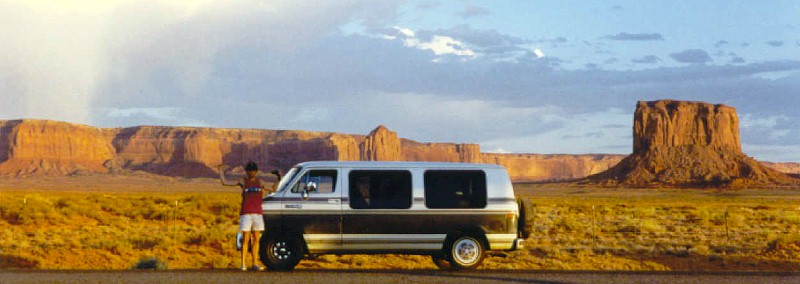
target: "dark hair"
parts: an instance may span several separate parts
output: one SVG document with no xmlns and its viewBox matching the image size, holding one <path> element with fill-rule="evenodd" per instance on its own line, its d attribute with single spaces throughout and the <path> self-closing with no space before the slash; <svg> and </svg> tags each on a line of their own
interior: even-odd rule
<svg viewBox="0 0 800 284">
<path fill-rule="evenodd" d="M 257 171 L 258 169 L 258 165 L 254 162 L 251 161 L 247 163 L 245 167 L 245 171 Z"/>
</svg>

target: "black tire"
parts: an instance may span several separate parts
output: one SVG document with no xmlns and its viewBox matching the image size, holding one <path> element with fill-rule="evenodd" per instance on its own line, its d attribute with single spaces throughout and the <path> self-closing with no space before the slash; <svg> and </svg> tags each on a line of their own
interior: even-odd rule
<svg viewBox="0 0 800 284">
<path fill-rule="evenodd" d="M 444 270 L 452 270 L 452 267 L 449 261 L 445 256 L 441 255 L 431 255 L 431 258 L 433 262 L 439 269 Z"/>
<path fill-rule="evenodd" d="M 518 198 L 517 202 L 519 210 L 518 231 L 518 236 L 523 239 L 529 238 L 533 230 L 534 220 L 534 213 L 533 206 L 529 200 L 522 198 Z"/>
<path fill-rule="evenodd" d="M 473 269 L 479 266 L 482 262 L 486 253 L 483 244 L 480 239 L 472 235 L 462 235 L 455 238 L 450 244 L 447 251 L 447 258 L 450 264 L 452 270 L 462 270 Z"/>
<path fill-rule="evenodd" d="M 275 235 L 273 236 L 265 236 L 261 238 L 261 244 L 259 253 L 261 260 L 270 270 L 283 271 L 289 271 L 294 269 L 301 259 L 304 253 L 301 240 L 297 236 L 279 235 Z"/>
</svg>

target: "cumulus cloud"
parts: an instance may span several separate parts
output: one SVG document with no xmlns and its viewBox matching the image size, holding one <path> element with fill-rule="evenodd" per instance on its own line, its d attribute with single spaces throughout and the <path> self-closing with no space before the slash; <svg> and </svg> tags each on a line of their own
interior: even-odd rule
<svg viewBox="0 0 800 284">
<path fill-rule="evenodd" d="M 37 1 L 0 3 L 0 38 L 4 39 L 0 47 L 0 79 L 10 83 L 0 84 L 0 94 L 14 104 L 0 106 L 0 118 L 35 117 L 86 123 L 93 123 L 95 105 L 106 106 L 110 104 L 134 105 L 179 102 L 196 96 L 211 78 L 216 58 L 220 51 L 232 48 L 243 42 L 272 51 L 287 51 L 309 44 L 343 24 L 360 17 L 365 21 L 375 22 L 377 17 L 390 18 L 397 3 L 393 1 L 327 1 L 306 5 L 296 5 L 286 2 L 267 2 L 242 0 L 221 2 L 207 1 L 160 2 L 156 1 L 82 2 L 65 1 L 46 4 Z"/>
<path fill-rule="evenodd" d="M 620 41 L 659 41 L 663 40 L 663 36 L 659 33 L 630 33 L 623 32 L 613 35 L 609 35 L 602 37 L 609 40 Z"/>
<path fill-rule="evenodd" d="M 729 104 L 772 132 L 743 131 L 743 141 L 766 152 L 747 153 L 767 161 L 779 156 L 765 149 L 792 149 L 800 139 L 800 131 L 793 122 L 799 121 L 800 60 L 784 60 L 717 65 L 695 64 L 634 70 L 604 70 L 596 67 L 573 71 L 558 67 L 566 62 L 554 55 L 565 54 L 543 42 L 519 38 L 496 31 L 457 26 L 435 30 L 392 28 L 394 21 L 380 23 L 381 18 L 391 19 L 396 12 L 388 1 L 328 1 L 306 5 L 253 1 L 222 5 L 212 1 L 195 4 L 164 4 L 153 2 L 112 3 L 88 12 L 53 11 L 21 4 L 0 6 L 0 38 L 12 40 L 0 45 L 0 118 L 35 117 L 80 121 L 80 117 L 97 126 L 120 126 L 148 124 L 315 130 L 364 134 L 382 122 L 408 138 L 425 141 L 478 142 L 486 150 L 547 153 L 630 152 L 630 123 L 636 101 L 668 98 Z M 363 25 L 366 32 L 342 34 L 339 27 L 352 24 Z M 679 52 L 676 61 L 709 62 L 692 56 Z M 587 47 L 589 53 L 610 43 L 601 41 Z M 41 16 L 56 17 L 56 23 L 34 21 Z M 631 60 L 605 55 L 609 63 Z M 587 134 L 598 143 L 585 143 Z"/>
<path fill-rule="evenodd" d="M 463 18 L 470 18 L 483 16 L 487 16 L 492 14 L 492 11 L 486 8 L 473 5 L 468 5 L 463 9 L 455 14 Z"/>
<path fill-rule="evenodd" d="M 688 49 L 683 51 L 675 53 L 671 53 L 670 57 L 674 59 L 675 61 L 683 63 L 704 63 L 712 61 L 710 55 L 705 51 L 701 49 Z"/>
<path fill-rule="evenodd" d="M 428 40 L 419 39 L 415 32 L 407 28 L 395 27 L 397 35 L 402 37 L 402 41 L 405 46 L 425 50 L 430 50 L 436 55 L 452 55 L 470 58 L 475 58 L 477 54 L 460 41 L 448 36 L 434 35 Z M 393 35 L 384 35 L 383 39 L 394 39 L 398 37 Z"/>
<path fill-rule="evenodd" d="M 634 63 L 645 64 L 653 64 L 657 63 L 661 61 L 661 59 L 656 56 L 652 55 L 649 55 L 638 58 L 635 58 L 630 61 Z"/>
<path fill-rule="evenodd" d="M 721 41 L 717 41 L 714 45 L 715 48 L 719 48 L 729 44 L 730 43 L 726 40 L 719 40 Z"/>
</svg>

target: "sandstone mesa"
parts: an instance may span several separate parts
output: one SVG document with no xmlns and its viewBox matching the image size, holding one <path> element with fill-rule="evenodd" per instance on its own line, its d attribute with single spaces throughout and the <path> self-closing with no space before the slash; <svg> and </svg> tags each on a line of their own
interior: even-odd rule
<svg viewBox="0 0 800 284">
<path fill-rule="evenodd" d="M 633 153 L 607 171 L 591 176 L 588 180 L 602 185 L 615 186 L 647 187 L 658 186 L 695 187 L 727 187 L 744 188 L 754 186 L 762 187 L 781 186 L 800 186 L 800 180 L 779 172 L 744 154 L 741 149 L 738 117 L 735 108 L 724 105 L 699 102 L 661 100 L 648 102 L 638 102 L 634 116 L 633 139 Z"/>
<path fill-rule="evenodd" d="M 236 166 L 251 160 L 257 161 L 265 168 L 279 168 L 285 170 L 297 163 L 310 160 L 427 161 L 490 163 L 505 165 L 514 181 L 555 181 L 576 179 L 605 170 L 619 162 L 624 156 L 599 154 L 579 155 L 502 154 L 481 153 L 478 144 L 425 143 L 399 138 L 396 133 L 381 125 L 366 135 L 361 135 L 289 130 L 239 129 L 151 126 L 140 126 L 124 128 L 101 128 L 56 121 L 24 119 L 18 120 L 0 121 L 0 175 L 18 177 L 47 175 L 122 174 L 140 171 L 161 175 L 181 177 L 216 177 L 216 165 L 221 163 Z"/>
<path fill-rule="evenodd" d="M 800 176 L 800 163 L 760 163 L 742 153 L 739 135 L 738 117 L 733 107 L 697 102 L 664 100 L 651 102 L 639 102 L 635 111 L 633 133 L 633 155 L 597 154 L 570 155 L 562 154 L 515 154 L 481 153 L 479 144 L 425 143 L 399 138 L 398 134 L 381 125 L 366 135 L 290 130 L 243 129 L 187 127 L 143 126 L 120 128 L 100 128 L 57 121 L 28 119 L 0 121 L 0 176 L 19 177 L 51 175 L 118 174 L 142 172 L 175 177 L 215 177 L 217 164 L 238 166 L 249 160 L 257 161 L 265 168 L 279 168 L 285 170 L 300 162 L 313 160 L 374 161 L 431 161 L 503 164 L 515 182 L 542 182 L 575 180 L 590 176 L 589 181 L 603 185 L 643 187 L 656 185 L 679 186 L 779 185 L 796 184 L 797 180 L 773 169 Z"/>
</svg>

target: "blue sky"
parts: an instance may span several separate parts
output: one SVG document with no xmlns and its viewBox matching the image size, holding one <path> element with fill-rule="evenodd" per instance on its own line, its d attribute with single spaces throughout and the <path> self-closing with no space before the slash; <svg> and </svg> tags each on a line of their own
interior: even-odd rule
<svg viewBox="0 0 800 284">
<path fill-rule="evenodd" d="M 333 1 L 34 1 L 0 1 L 0 99 L 0 119 L 27 118 L 54 119 L 106 127 L 141 125 L 145 124 L 313 130 L 363 134 L 382 123 L 402 136 L 419 141 L 480 143 L 483 151 L 530 153 L 630 153 L 632 120 L 636 100 L 676 99 L 728 104 L 738 109 L 744 152 L 760 160 L 800 162 L 800 2 L 796 1 L 384 1 L 355 0 Z"/>
</svg>

